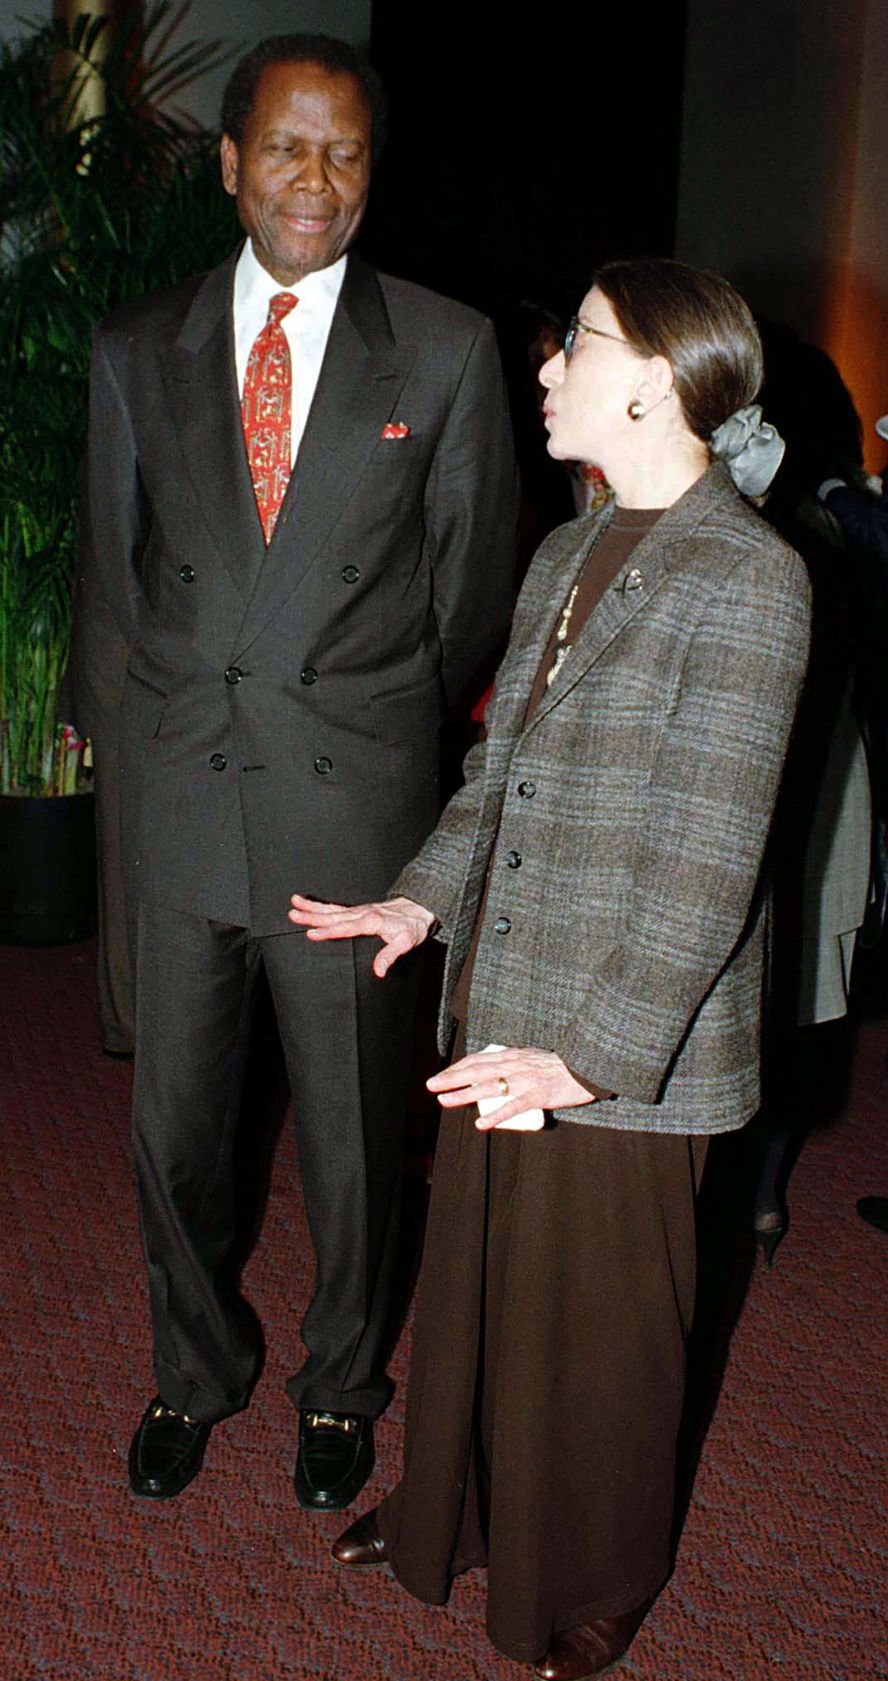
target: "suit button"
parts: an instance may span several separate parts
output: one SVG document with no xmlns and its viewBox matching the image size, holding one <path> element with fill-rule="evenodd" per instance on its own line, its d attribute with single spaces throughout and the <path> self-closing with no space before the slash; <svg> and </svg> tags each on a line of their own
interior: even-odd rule
<svg viewBox="0 0 888 1681">
<path fill-rule="evenodd" d="M 328 775 L 333 769 L 333 764 L 331 759 L 325 756 L 315 758 L 314 765 L 315 771 L 320 775 Z"/>
<path fill-rule="evenodd" d="M 224 675 L 226 683 L 232 686 L 239 684 L 242 680 L 243 674 L 239 668 L 233 666 L 226 669 Z"/>
<path fill-rule="evenodd" d="M 522 862 L 522 858 L 520 853 L 514 850 L 510 850 L 506 856 L 506 863 L 509 868 L 515 870 L 521 867 Z"/>
<path fill-rule="evenodd" d="M 518 784 L 518 793 L 520 797 L 529 799 L 534 797 L 536 792 L 536 786 L 532 781 L 526 780 Z"/>
<path fill-rule="evenodd" d="M 181 581 L 186 584 L 193 582 L 195 577 L 195 570 L 189 565 L 183 565 L 180 569 L 178 574 Z"/>
<path fill-rule="evenodd" d="M 209 764 L 216 771 L 223 771 L 227 765 L 227 760 L 224 754 L 219 753 L 215 753 L 210 757 Z"/>
<path fill-rule="evenodd" d="M 511 920 L 506 916 L 502 915 L 497 917 L 494 924 L 495 930 L 498 934 L 505 935 L 511 930 Z"/>
<path fill-rule="evenodd" d="M 342 571 L 341 575 L 344 581 L 350 584 L 357 582 L 361 575 L 359 569 L 353 565 L 348 565 Z"/>
<path fill-rule="evenodd" d="M 318 674 L 315 668 L 308 666 L 300 672 L 300 680 L 302 684 L 309 686 L 313 685 L 317 680 Z"/>
</svg>

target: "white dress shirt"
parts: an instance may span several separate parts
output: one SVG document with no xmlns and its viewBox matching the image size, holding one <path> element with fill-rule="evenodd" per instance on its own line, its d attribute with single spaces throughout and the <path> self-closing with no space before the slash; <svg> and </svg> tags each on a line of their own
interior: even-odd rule
<svg viewBox="0 0 888 1681">
<path fill-rule="evenodd" d="M 271 296 L 290 290 L 299 300 L 281 323 L 290 348 L 293 379 L 291 414 L 291 467 L 295 460 L 317 384 L 334 313 L 343 281 L 347 259 L 344 255 L 329 267 L 308 274 L 297 284 L 285 288 L 258 262 L 248 237 L 235 270 L 233 302 L 235 351 L 238 393 L 242 397 L 248 360 L 255 339 L 266 323 Z"/>
</svg>

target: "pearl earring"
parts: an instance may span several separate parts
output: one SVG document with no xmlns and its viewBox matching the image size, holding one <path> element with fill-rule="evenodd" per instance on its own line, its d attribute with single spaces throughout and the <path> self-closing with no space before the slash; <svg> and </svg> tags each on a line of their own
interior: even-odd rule
<svg viewBox="0 0 888 1681">
<path fill-rule="evenodd" d="M 643 418 L 650 413 L 663 402 L 671 398 L 673 388 L 669 388 L 649 409 L 645 410 L 640 400 L 636 399 L 629 404 L 627 411 L 629 418 L 636 422 Z"/>
</svg>

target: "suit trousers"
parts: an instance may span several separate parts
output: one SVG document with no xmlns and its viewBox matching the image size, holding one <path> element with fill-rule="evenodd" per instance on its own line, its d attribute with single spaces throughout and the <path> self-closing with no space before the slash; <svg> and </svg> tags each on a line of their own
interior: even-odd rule
<svg viewBox="0 0 888 1681">
<path fill-rule="evenodd" d="M 97 972 L 99 1025 L 102 1048 L 111 1054 L 128 1055 L 134 1051 L 134 1036 L 132 970 L 127 932 L 120 829 L 118 744 L 115 724 L 110 723 L 92 734 L 98 864 L 98 957 Z"/>
<path fill-rule="evenodd" d="M 255 939 L 247 930 L 145 902 L 138 910 L 134 1151 L 159 1391 L 169 1406 L 209 1423 L 243 1408 L 258 1372 L 262 1345 L 252 1313 L 240 1294 L 232 1262 L 237 1216 L 234 1156 L 252 992 L 261 961 L 265 967 L 279 1025 L 292 1096 L 303 1193 L 316 1261 L 315 1288 L 301 1327 L 307 1359 L 286 1387 L 296 1407 L 377 1416 L 391 1395 L 383 1364 L 398 1231 L 404 1114 L 411 1064 L 418 964 L 407 962 L 380 982 L 371 972 L 374 941 L 311 944 L 300 932 Z"/>
</svg>

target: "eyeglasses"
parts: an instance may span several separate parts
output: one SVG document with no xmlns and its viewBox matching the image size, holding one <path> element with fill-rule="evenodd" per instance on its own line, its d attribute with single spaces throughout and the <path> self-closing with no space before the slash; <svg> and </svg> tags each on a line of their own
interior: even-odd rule
<svg viewBox="0 0 888 1681">
<path fill-rule="evenodd" d="M 575 315 L 570 322 L 563 346 L 563 352 L 565 364 L 569 362 L 574 351 L 578 332 L 590 334 L 623 344 L 629 343 L 624 338 L 612 334 L 585 323 L 580 317 Z"/>
</svg>

